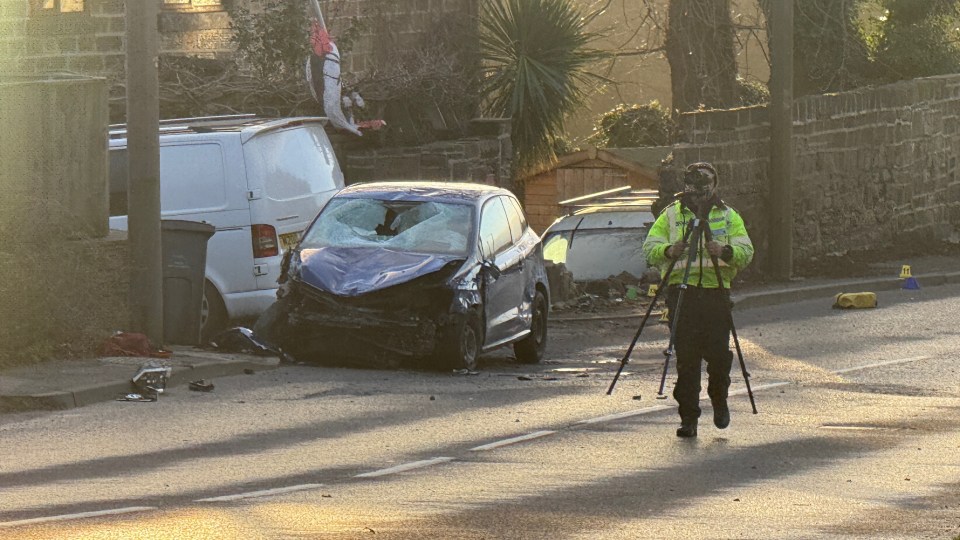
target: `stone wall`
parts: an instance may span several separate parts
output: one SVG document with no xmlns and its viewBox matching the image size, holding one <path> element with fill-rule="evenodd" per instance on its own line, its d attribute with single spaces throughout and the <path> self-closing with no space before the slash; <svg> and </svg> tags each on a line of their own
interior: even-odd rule
<svg viewBox="0 0 960 540">
<path fill-rule="evenodd" d="M 511 160 L 512 152 L 509 120 L 484 122 L 485 126 L 475 129 L 476 135 L 468 138 L 437 142 L 415 147 L 364 149 L 339 145 L 340 139 L 334 138 L 341 160 L 347 183 L 386 180 L 432 180 L 488 183 L 512 189 L 511 176 Z"/>
<path fill-rule="evenodd" d="M 960 187 L 957 158 L 960 153 L 960 76 L 952 75 L 921 79 L 843 93 L 798 99 L 794 105 L 794 206 L 793 251 L 795 260 L 851 251 L 864 251 L 946 240 L 960 223 Z M 769 189 L 769 131 L 768 112 L 764 106 L 687 114 L 682 119 L 683 142 L 674 148 L 673 170 L 693 161 L 710 161 L 718 168 L 724 198 L 742 213 L 758 249 L 756 264 L 764 265 Z M 679 187 L 663 186 L 668 191 Z"/>
<path fill-rule="evenodd" d="M 51 234 L 57 237 L 101 237 L 107 235 L 108 223 L 107 174 L 107 118 L 106 85 L 104 79 L 83 77 L 31 78 L 13 78 L 0 74 L 0 141 L 0 193 L 0 230 L 4 238 L 42 240 Z"/>
</svg>

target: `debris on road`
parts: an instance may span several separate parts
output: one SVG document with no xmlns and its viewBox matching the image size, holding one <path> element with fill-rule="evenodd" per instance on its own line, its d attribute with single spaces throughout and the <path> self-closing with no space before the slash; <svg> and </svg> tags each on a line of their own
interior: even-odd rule
<svg viewBox="0 0 960 540">
<path fill-rule="evenodd" d="M 143 394 L 149 395 L 153 394 L 157 396 L 165 390 L 167 380 L 170 376 L 172 371 L 171 367 L 163 365 L 155 361 L 149 361 L 141 366 L 138 371 L 131 379 L 134 386 Z"/>
<path fill-rule="evenodd" d="M 160 348 L 156 346 L 149 340 L 147 336 L 141 333 L 133 333 L 117 331 L 107 339 L 100 345 L 99 352 L 101 356 L 119 356 L 167 358 L 171 356 L 172 352 Z"/>
<path fill-rule="evenodd" d="M 156 396 L 151 397 L 136 393 L 131 393 L 116 399 L 116 401 L 121 401 L 144 402 L 154 402 L 158 400 Z"/>
<path fill-rule="evenodd" d="M 244 327 L 235 327 L 224 331 L 217 335 L 210 341 L 210 345 L 214 348 L 222 352 L 243 353 L 265 356 L 282 356 L 282 352 L 260 340 L 255 337 L 253 331 Z"/>
<path fill-rule="evenodd" d="M 194 391 L 205 392 L 210 392 L 214 390 L 214 384 L 202 379 L 198 380 L 189 382 L 188 386 L 190 390 Z"/>
<path fill-rule="evenodd" d="M 866 308 L 873 308 L 877 307 L 877 301 L 876 294 L 872 292 L 862 292 L 858 293 L 840 293 L 835 296 L 835 300 L 832 308 L 837 309 Z"/>
</svg>

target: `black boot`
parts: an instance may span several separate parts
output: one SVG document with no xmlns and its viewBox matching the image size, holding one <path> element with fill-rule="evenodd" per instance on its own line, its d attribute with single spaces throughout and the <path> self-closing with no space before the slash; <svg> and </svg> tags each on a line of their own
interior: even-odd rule
<svg viewBox="0 0 960 540">
<path fill-rule="evenodd" d="M 697 436 L 697 419 L 682 419 L 681 427 L 677 429 L 676 433 L 677 437 L 688 438 L 693 438 Z"/>
<path fill-rule="evenodd" d="M 720 429 L 725 429 L 730 424 L 730 415 L 726 400 L 713 402 L 714 420 L 715 426 Z"/>
</svg>

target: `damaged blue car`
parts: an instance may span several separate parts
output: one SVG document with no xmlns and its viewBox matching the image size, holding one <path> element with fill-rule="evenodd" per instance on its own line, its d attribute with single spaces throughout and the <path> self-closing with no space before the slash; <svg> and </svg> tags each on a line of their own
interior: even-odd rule
<svg viewBox="0 0 960 540">
<path fill-rule="evenodd" d="M 421 367 L 474 370 L 480 353 L 512 343 L 518 363 L 537 363 L 542 359 L 547 341 L 549 291 L 540 238 L 529 226 L 517 198 L 507 190 L 481 184 L 423 182 L 380 182 L 350 185 L 332 198 L 304 233 L 298 244 L 285 255 L 277 301 L 258 321 L 253 332 L 298 360 L 355 364 L 372 367 L 398 367 L 411 361 Z"/>
</svg>

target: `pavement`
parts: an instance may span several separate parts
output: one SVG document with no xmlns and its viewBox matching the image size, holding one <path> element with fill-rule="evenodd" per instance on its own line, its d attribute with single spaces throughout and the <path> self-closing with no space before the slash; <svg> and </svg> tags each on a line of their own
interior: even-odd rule
<svg viewBox="0 0 960 540">
<path fill-rule="evenodd" d="M 160 359 L 141 357 L 105 357 L 84 359 L 54 360 L 0 370 L 0 413 L 45 410 L 63 410 L 121 398 L 140 391 L 131 381 L 141 367 L 152 361 L 170 369 L 170 374 L 166 381 L 166 388 L 187 385 L 192 381 L 212 379 L 278 368 L 280 361 L 277 357 L 238 353 L 230 353 L 185 346 L 173 346 L 169 357 Z M 736 310 L 788 303 L 818 298 L 830 298 L 839 293 L 875 292 L 902 288 L 905 280 L 900 278 L 902 265 L 909 263 L 913 279 L 923 288 L 960 282 L 960 258 L 953 256 L 931 256 L 902 261 L 890 261 L 874 265 L 870 275 L 843 279 L 816 278 L 796 279 L 781 283 L 746 284 L 732 294 Z M 558 313 L 554 320 L 590 320 L 642 316 L 645 310 L 635 309 L 608 315 L 596 314 L 585 316 Z"/>
</svg>

